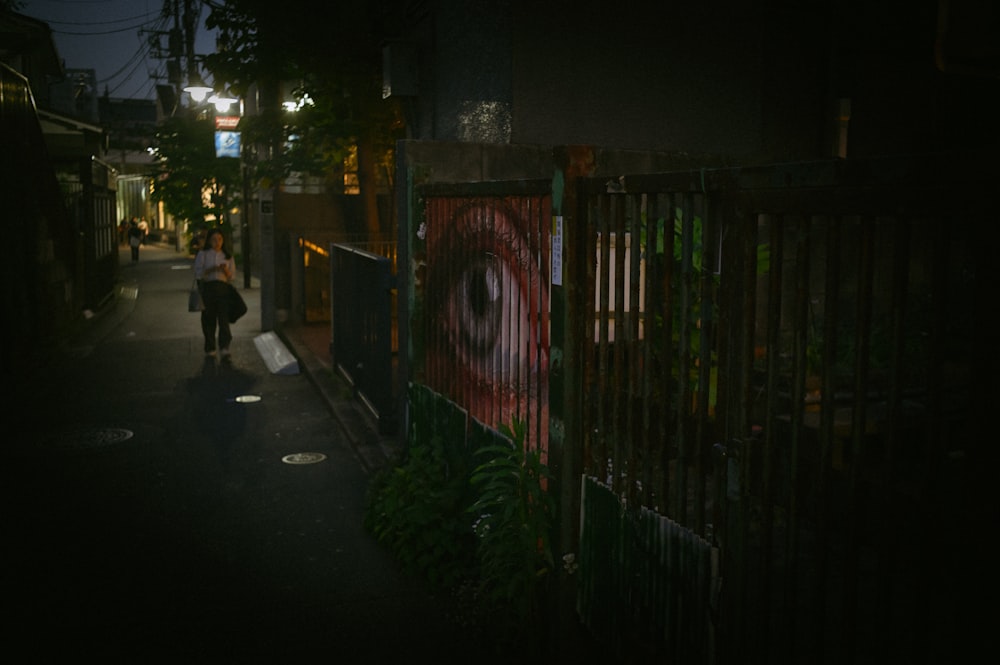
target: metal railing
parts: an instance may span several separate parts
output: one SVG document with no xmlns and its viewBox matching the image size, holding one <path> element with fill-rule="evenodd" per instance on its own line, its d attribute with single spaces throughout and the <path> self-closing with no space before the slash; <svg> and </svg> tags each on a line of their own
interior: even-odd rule
<svg viewBox="0 0 1000 665">
<path fill-rule="evenodd" d="M 398 417 L 396 399 L 398 392 L 395 365 L 398 344 L 395 332 L 396 290 L 393 259 L 346 244 L 331 244 L 329 248 L 330 288 L 331 353 L 333 365 L 354 388 L 358 396 L 374 416 L 383 432 L 394 432 Z"/>
<path fill-rule="evenodd" d="M 984 314 L 988 237 L 995 237 L 984 162 L 929 156 L 915 159 L 855 160 L 559 180 L 572 210 L 562 210 L 559 284 L 553 284 L 551 194 L 548 182 L 522 180 L 419 186 L 408 232 L 410 382 L 447 397 L 458 410 L 489 427 L 526 415 L 533 440 L 551 455 L 562 505 L 564 548 L 578 548 L 577 609 L 585 625 L 625 655 L 666 654 L 681 662 L 837 663 L 919 659 L 920 654 L 945 652 L 951 632 L 938 630 L 957 601 L 954 571 L 942 570 L 949 538 L 969 546 L 966 512 L 983 513 L 963 498 L 977 482 L 985 447 L 970 423 L 984 407 L 985 380 L 974 368 L 989 351 Z M 916 578 L 937 564 L 934 603 L 919 602 Z M 925 542 L 926 524 L 937 524 L 948 538 Z"/>
<path fill-rule="evenodd" d="M 577 347 L 566 354 L 582 363 L 581 401 L 570 417 L 581 422 L 584 473 L 612 487 L 627 515 L 649 507 L 718 547 L 724 583 L 714 615 L 718 660 L 748 662 L 850 662 L 855 658 L 916 658 L 923 649 L 946 649 L 946 643 L 929 641 L 931 625 L 947 619 L 945 606 L 928 607 L 912 594 L 913 576 L 943 553 L 944 542 L 926 542 L 924 525 L 941 521 L 939 507 L 952 501 L 974 472 L 965 460 L 980 456 L 969 426 L 978 343 L 976 335 L 984 254 L 975 241 L 992 214 L 982 194 L 955 198 L 947 160 L 837 162 L 622 177 L 610 187 L 606 178 L 585 181 L 581 216 L 588 222 L 573 240 L 587 258 L 570 278 L 585 286 L 574 325 Z M 645 552 L 670 569 L 669 544 L 640 533 L 619 559 L 632 613 L 655 615 L 666 608 L 645 604 L 635 552 Z M 632 648 L 675 649 L 687 639 L 681 633 L 644 633 L 634 625 Z M 617 597 L 598 595 L 612 587 L 581 579 L 581 588 L 599 590 L 582 607 L 604 607 Z M 582 532 L 595 528 L 585 513 Z"/>
<path fill-rule="evenodd" d="M 455 401 L 479 422 L 493 429 L 519 420 L 526 425 L 525 445 L 546 451 L 548 436 L 549 287 L 548 283 L 550 203 L 547 180 L 512 183 L 473 183 L 451 186 L 421 186 L 423 226 L 417 232 L 417 243 L 410 255 L 419 273 L 410 282 L 414 285 L 415 315 L 411 318 L 414 355 L 410 378 Z"/>
</svg>

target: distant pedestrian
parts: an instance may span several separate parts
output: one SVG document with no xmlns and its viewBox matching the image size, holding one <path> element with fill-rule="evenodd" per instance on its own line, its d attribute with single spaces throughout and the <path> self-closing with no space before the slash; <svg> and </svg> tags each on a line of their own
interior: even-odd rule
<svg viewBox="0 0 1000 665">
<path fill-rule="evenodd" d="M 141 233 L 141 244 L 144 245 L 146 244 L 146 240 L 149 232 L 149 227 L 147 222 L 144 217 L 141 217 L 138 223 L 138 227 Z"/>
<path fill-rule="evenodd" d="M 205 309 L 201 313 L 201 325 L 204 338 L 204 350 L 207 355 L 214 356 L 217 350 L 223 356 L 228 356 L 232 335 L 230 329 L 232 300 L 234 289 L 230 284 L 235 274 L 235 261 L 224 245 L 224 238 L 220 229 L 210 229 L 206 237 L 204 245 L 195 258 L 194 267 L 195 277 L 198 281 Z"/>
<path fill-rule="evenodd" d="M 123 246 L 127 244 L 128 240 L 128 219 L 123 217 L 118 227 L 119 239 L 119 244 Z"/>
<path fill-rule="evenodd" d="M 129 223 L 128 236 L 132 263 L 137 263 L 139 259 L 139 248 L 142 243 L 142 233 L 134 219 Z"/>
</svg>

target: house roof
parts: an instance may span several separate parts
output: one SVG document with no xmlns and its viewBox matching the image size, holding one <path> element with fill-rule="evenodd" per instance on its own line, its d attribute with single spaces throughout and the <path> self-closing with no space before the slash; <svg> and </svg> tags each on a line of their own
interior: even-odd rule
<svg viewBox="0 0 1000 665">
<path fill-rule="evenodd" d="M 103 134 L 105 130 L 102 127 L 81 121 L 81 120 L 39 109 L 37 112 L 44 130 L 48 133 L 84 133 Z"/>
<path fill-rule="evenodd" d="M 55 45 L 50 26 L 43 21 L 10 11 L 0 11 L 0 59 L 29 78 L 40 75 L 45 76 L 61 77 L 65 74 L 62 60 Z"/>
<path fill-rule="evenodd" d="M 105 130 L 101 127 L 70 117 L 44 110 L 38 109 L 37 114 L 45 140 L 53 157 L 62 158 L 92 157 L 105 154 L 107 138 Z"/>
</svg>

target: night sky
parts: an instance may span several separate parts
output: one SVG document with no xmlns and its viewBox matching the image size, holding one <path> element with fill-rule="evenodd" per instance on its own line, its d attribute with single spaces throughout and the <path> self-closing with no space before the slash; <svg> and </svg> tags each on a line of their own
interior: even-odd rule
<svg viewBox="0 0 1000 665">
<path fill-rule="evenodd" d="M 153 99 L 156 82 L 152 75 L 165 75 L 165 61 L 156 57 L 150 42 L 153 32 L 166 30 L 173 26 L 173 18 L 161 16 L 164 0 L 24 0 L 20 13 L 49 23 L 58 50 L 67 69 L 95 69 L 99 95 L 108 92 L 111 97 Z M 203 54 L 213 51 L 215 47 L 213 34 L 203 28 L 196 43 L 196 53 Z M 201 12 L 199 24 L 203 26 L 209 10 L 196 3 Z M 168 43 L 164 34 L 160 39 L 164 50 Z"/>
</svg>

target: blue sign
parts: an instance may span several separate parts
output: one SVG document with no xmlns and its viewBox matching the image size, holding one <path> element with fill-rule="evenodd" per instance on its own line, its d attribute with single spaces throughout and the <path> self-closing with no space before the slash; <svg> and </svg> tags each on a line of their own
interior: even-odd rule
<svg viewBox="0 0 1000 665">
<path fill-rule="evenodd" d="M 215 131 L 215 149 L 217 157 L 227 157 L 240 158 L 240 132 L 236 131 Z"/>
</svg>

